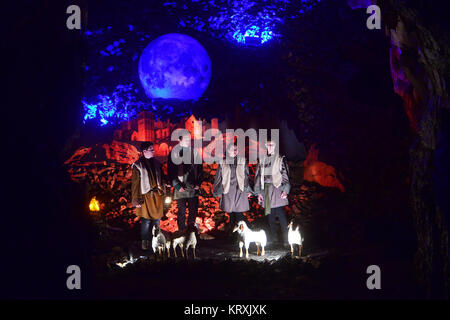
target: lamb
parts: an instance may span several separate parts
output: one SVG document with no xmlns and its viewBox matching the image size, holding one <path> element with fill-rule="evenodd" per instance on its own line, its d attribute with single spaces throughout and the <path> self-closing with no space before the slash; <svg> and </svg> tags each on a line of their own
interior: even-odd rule
<svg viewBox="0 0 450 320">
<path fill-rule="evenodd" d="M 164 236 L 166 240 L 165 246 L 165 250 L 166 248 L 168 258 L 172 257 L 171 256 L 170 253 L 170 247 L 171 249 L 173 242 L 174 237 L 175 239 L 175 233 L 166 231 L 165 230 L 161 230 L 161 232 Z M 175 255 L 176 257 L 176 252 Z"/>
<path fill-rule="evenodd" d="M 293 228 L 293 221 L 291 221 L 288 225 L 288 241 L 290 245 L 291 249 L 291 255 L 295 254 L 294 253 L 294 244 L 299 246 L 298 247 L 299 257 L 301 256 L 302 246 L 303 240 L 304 240 L 301 235 L 299 230 L 299 226 L 297 225 L 296 229 Z"/>
<path fill-rule="evenodd" d="M 249 256 L 248 251 L 249 246 L 251 242 L 255 242 L 257 249 L 257 255 L 261 254 L 262 256 L 265 255 L 265 248 L 267 241 L 266 234 L 264 230 L 254 231 L 251 230 L 244 221 L 239 221 L 237 226 L 233 230 L 233 232 L 237 231 L 242 236 L 243 240 L 239 242 L 240 254 L 239 256 L 242 257 L 243 255 L 242 248 L 245 244 L 246 252 L 246 258 L 248 259 Z M 262 247 L 262 251 L 260 251 L 260 246 Z"/>
<path fill-rule="evenodd" d="M 159 255 L 160 256 L 164 256 L 164 252 L 166 247 L 166 239 L 164 235 L 161 231 L 158 225 L 153 225 L 152 230 L 152 248 L 155 254 Z"/>
<path fill-rule="evenodd" d="M 198 225 L 196 224 L 189 224 L 186 230 L 186 238 L 185 242 L 186 252 L 186 258 L 188 258 L 188 253 L 189 247 L 192 247 L 193 254 L 193 258 L 196 259 L 196 251 L 195 251 L 197 243 L 198 229 Z"/>
<path fill-rule="evenodd" d="M 177 258 L 177 252 L 176 250 L 177 246 L 180 246 L 181 254 L 184 259 L 184 253 L 183 248 L 186 238 L 186 234 L 185 230 L 179 230 L 181 231 L 174 232 L 172 235 L 172 237 L 170 243 L 173 249 L 174 253 L 174 257 Z M 170 257 L 170 252 L 169 255 Z"/>
<path fill-rule="evenodd" d="M 194 259 L 196 258 L 196 253 L 195 251 L 197 243 L 198 229 L 198 224 L 189 224 L 186 229 L 177 231 L 172 233 L 168 236 L 168 240 L 166 243 L 166 248 L 168 252 L 168 257 L 170 257 L 170 247 L 172 247 L 174 252 L 174 257 L 177 258 L 177 251 L 176 249 L 178 245 L 180 248 L 182 257 L 185 258 L 184 249 L 186 252 L 186 259 L 188 255 L 188 251 L 189 247 L 192 247 Z"/>
</svg>

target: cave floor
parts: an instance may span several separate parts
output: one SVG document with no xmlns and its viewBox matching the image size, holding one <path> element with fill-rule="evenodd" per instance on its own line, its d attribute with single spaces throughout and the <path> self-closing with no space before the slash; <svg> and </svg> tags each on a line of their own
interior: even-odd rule
<svg viewBox="0 0 450 320">
<path fill-rule="evenodd" d="M 220 261 L 228 259 L 235 261 L 245 259 L 239 257 L 239 248 L 237 240 L 231 239 L 215 239 L 211 240 L 199 240 L 196 250 L 196 260 L 201 260 L 208 259 Z M 290 248 L 283 248 L 278 245 L 267 245 L 264 257 L 256 254 L 256 248 L 255 244 L 251 244 L 249 250 L 249 255 L 248 259 L 259 262 L 267 261 L 272 262 L 284 257 L 290 256 Z M 142 251 L 139 247 L 140 243 L 135 241 L 129 248 L 134 254 L 134 259 L 139 255 L 145 258 L 155 258 L 151 249 L 146 252 Z M 188 259 L 193 259 L 193 254 L 191 248 L 188 253 Z M 177 250 L 177 257 L 181 259 L 179 247 Z M 173 258 L 173 251 L 171 251 L 171 258 Z M 245 255 L 245 248 L 243 248 L 244 257 Z"/>
<path fill-rule="evenodd" d="M 373 263 L 374 254 L 381 251 L 375 248 L 346 254 L 331 253 L 323 249 L 308 252 L 306 247 L 301 258 L 291 256 L 289 248 L 282 248 L 276 245 L 268 246 L 265 256 L 256 256 L 256 246 L 250 246 L 249 259 L 239 258 L 239 250 L 237 239 L 220 239 L 200 240 L 197 246 L 197 259 L 193 259 L 191 250 L 188 258 L 156 258 L 151 249 L 143 252 L 138 241 L 131 241 L 127 248 L 114 247 L 110 253 L 94 257 L 94 266 L 97 266 L 96 275 L 90 290 L 94 298 L 117 299 L 204 299 L 208 300 L 229 299 L 287 300 L 308 299 L 415 299 L 420 297 L 420 293 L 411 278 L 412 272 L 409 261 L 383 259 L 382 267 L 383 273 L 383 290 L 368 290 L 366 284 L 367 277 L 366 268 Z M 121 267 L 116 264 L 129 261 L 131 256 L 134 262 Z"/>
</svg>

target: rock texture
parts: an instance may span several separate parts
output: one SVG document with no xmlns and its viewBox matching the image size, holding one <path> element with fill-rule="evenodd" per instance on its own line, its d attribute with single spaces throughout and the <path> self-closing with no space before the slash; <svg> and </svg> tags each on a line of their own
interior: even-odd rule
<svg viewBox="0 0 450 320">
<path fill-rule="evenodd" d="M 449 210 L 449 197 L 442 194 L 449 188 L 450 175 L 448 167 L 450 162 L 449 147 L 449 103 L 447 86 L 450 67 L 449 35 L 445 26 L 449 24 L 441 5 L 441 1 L 423 1 L 407 2 L 396 0 L 371 1 L 381 7 L 382 25 L 391 42 L 390 59 L 394 90 L 402 97 L 411 128 L 415 133 L 415 138 L 410 150 L 410 164 L 411 198 L 418 241 L 418 246 L 415 264 L 417 274 L 429 297 L 448 297 L 450 281 L 448 250 Z M 367 1 L 353 1 L 348 1 L 353 8 L 367 6 Z"/>
<path fill-rule="evenodd" d="M 305 168 L 304 175 L 304 180 L 317 183 L 320 185 L 325 187 L 338 188 L 340 191 L 345 192 L 345 188 L 339 179 L 335 168 L 323 162 L 318 161 L 318 157 L 319 151 L 313 144 L 309 150 L 307 157 L 304 163 Z"/>
</svg>

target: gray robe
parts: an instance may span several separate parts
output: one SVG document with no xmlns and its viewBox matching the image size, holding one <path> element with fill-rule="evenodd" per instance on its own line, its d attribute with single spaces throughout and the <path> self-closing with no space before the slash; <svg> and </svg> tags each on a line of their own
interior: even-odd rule
<svg viewBox="0 0 450 320">
<path fill-rule="evenodd" d="M 222 182 L 222 168 L 220 164 L 217 170 L 213 187 L 213 197 L 221 196 L 219 202 L 219 208 L 224 211 L 229 213 L 234 212 L 247 212 L 250 208 L 247 193 L 253 193 L 250 185 L 249 184 L 249 169 L 246 163 L 245 170 L 244 189 L 245 190 L 241 191 L 238 186 L 238 182 L 236 172 L 236 164 L 230 164 L 230 187 L 228 193 L 223 194 L 224 190 Z"/>
<path fill-rule="evenodd" d="M 289 194 L 290 189 L 289 174 L 289 170 L 287 162 L 285 158 L 286 157 L 282 157 L 282 167 L 281 171 L 282 179 L 281 185 L 277 188 L 272 184 L 272 177 L 269 173 L 270 164 L 269 162 L 265 164 L 265 171 L 264 184 L 268 184 L 269 189 L 268 193 L 270 198 L 270 208 L 275 208 L 285 206 L 289 204 L 288 199 L 282 199 L 281 195 L 283 191 Z M 264 198 L 265 192 L 261 185 L 261 181 L 260 177 L 261 172 L 260 167 L 263 163 L 258 163 L 255 175 L 255 181 L 254 192 L 257 194 L 262 194 Z M 262 205 L 264 208 L 264 200 Z"/>
</svg>

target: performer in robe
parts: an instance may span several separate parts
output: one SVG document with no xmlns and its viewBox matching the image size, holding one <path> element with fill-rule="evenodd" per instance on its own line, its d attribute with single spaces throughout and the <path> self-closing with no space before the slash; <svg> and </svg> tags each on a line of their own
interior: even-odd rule
<svg viewBox="0 0 450 320">
<path fill-rule="evenodd" d="M 173 148 L 168 159 L 168 174 L 174 188 L 174 195 L 173 199 L 177 201 L 178 212 L 177 221 L 178 229 L 182 230 L 186 228 L 186 208 L 188 208 L 188 224 L 194 224 L 197 214 L 198 209 L 199 193 L 203 177 L 203 168 L 201 160 L 196 150 L 191 147 L 191 137 L 189 132 L 187 132 L 179 138 L 178 148 Z M 182 162 L 176 165 L 172 159 L 172 155 L 176 158 L 182 158 L 186 155 L 190 156 L 190 161 L 187 163 Z M 174 150 L 179 150 L 178 154 Z"/>
<path fill-rule="evenodd" d="M 238 147 L 233 143 L 231 143 L 227 146 L 226 151 L 228 158 L 234 161 L 231 163 L 227 163 L 226 158 L 220 163 L 216 172 L 213 188 L 213 196 L 216 197 L 220 196 L 219 205 L 220 209 L 230 214 L 229 232 L 239 221 L 244 220 L 248 225 L 248 222 L 243 213 L 250 209 L 249 198 L 254 193 L 249 182 L 249 168 L 247 163 L 245 157 L 238 156 Z"/>
<path fill-rule="evenodd" d="M 275 151 L 277 142 L 268 140 L 265 145 L 267 151 L 265 156 L 259 160 L 255 175 L 254 193 L 258 195 L 258 201 L 263 207 L 269 222 L 270 228 L 270 238 L 272 243 L 277 243 L 276 217 L 280 221 L 282 240 L 282 247 L 288 247 L 288 234 L 286 217 L 285 212 L 285 208 L 289 203 L 287 197 L 290 191 L 289 170 L 287 162 L 285 157 L 280 155 Z"/>
<path fill-rule="evenodd" d="M 143 154 L 136 162 L 132 164 L 132 177 L 131 181 L 132 195 L 132 204 L 137 208 L 136 213 L 141 219 L 141 245 L 143 250 L 148 250 L 150 243 L 150 235 L 153 225 L 160 226 L 160 220 L 163 216 L 163 202 L 164 192 L 163 175 L 160 162 L 154 156 L 154 147 L 152 142 L 143 142 L 141 145 L 141 150 Z"/>
</svg>

